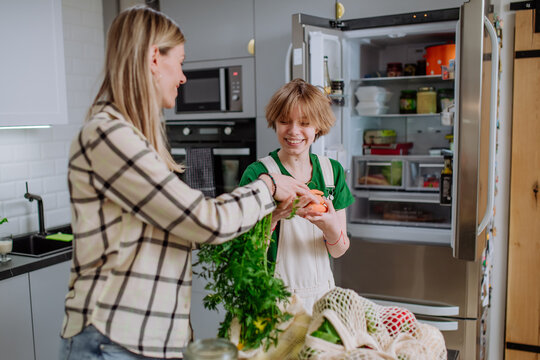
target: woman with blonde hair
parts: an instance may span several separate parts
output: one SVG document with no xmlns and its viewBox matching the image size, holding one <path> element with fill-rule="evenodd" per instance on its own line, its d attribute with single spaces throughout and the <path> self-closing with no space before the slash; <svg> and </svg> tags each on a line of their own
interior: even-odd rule
<svg viewBox="0 0 540 360">
<path fill-rule="evenodd" d="M 329 132 L 335 121 L 329 100 L 318 88 L 300 79 L 295 79 L 281 87 L 271 98 L 266 108 L 267 125 L 275 130 L 281 148 L 272 152 L 266 157 L 248 166 L 240 182 L 241 185 L 250 183 L 266 172 L 278 172 L 284 175 L 291 176 L 325 196 L 323 212 L 313 211 L 301 212 L 289 220 L 292 208 L 297 206 L 292 199 L 282 202 L 272 214 L 272 223 L 273 233 L 268 252 L 268 261 L 275 261 L 275 276 L 281 278 L 291 291 L 301 299 L 308 313 L 311 314 L 314 302 L 335 286 L 328 254 L 335 258 L 339 257 L 345 253 L 350 245 L 346 230 L 346 207 L 353 203 L 354 199 L 346 183 L 343 167 L 336 161 L 323 156 L 318 156 L 310 152 L 310 147 L 315 140 Z"/>
<path fill-rule="evenodd" d="M 275 202 L 297 197 L 302 206 L 314 199 L 307 186 L 280 174 L 264 174 L 251 184 L 215 198 L 205 198 L 201 192 L 190 188 L 178 178 L 174 171 L 182 171 L 167 151 L 161 120 L 163 107 L 173 108 L 179 86 L 187 81 L 182 69 L 184 58 L 184 37 L 178 26 L 165 15 L 146 7 L 134 7 L 120 13 L 113 22 L 108 34 L 104 79 L 81 130 L 71 144 L 69 159 L 68 183 L 70 189 L 74 243 L 68 293 L 65 300 L 65 315 L 61 334 L 63 338 L 60 359 L 158 359 L 181 358 L 183 349 L 192 337 L 189 319 L 191 292 L 191 249 L 198 244 L 225 242 L 248 230 L 277 206 Z"/>
</svg>

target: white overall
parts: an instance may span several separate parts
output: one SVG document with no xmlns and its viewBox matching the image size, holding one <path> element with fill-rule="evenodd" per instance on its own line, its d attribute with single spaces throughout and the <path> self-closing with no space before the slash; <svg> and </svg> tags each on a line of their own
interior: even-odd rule
<svg viewBox="0 0 540 360">
<path fill-rule="evenodd" d="M 289 220 L 284 219 L 280 220 L 280 229 L 275 271 L 275 277 L 281 278 L 291 293 L 296 294 L 302 301 L 308 314 L 311 315 L 314 303 L 327 292 L 335 287 L 334 279 L 330 264 L 329 256 L 325 245 L 323 232 L 309 221 L 297 216 Z M 333 172 L 328 157 L 318 156 L 322 170 L 326 188 L 334 188 Z M 281 173 L 277 164 L 271 156 L 259 159 L 266 167 L 269 173 Z"/>
</svg>

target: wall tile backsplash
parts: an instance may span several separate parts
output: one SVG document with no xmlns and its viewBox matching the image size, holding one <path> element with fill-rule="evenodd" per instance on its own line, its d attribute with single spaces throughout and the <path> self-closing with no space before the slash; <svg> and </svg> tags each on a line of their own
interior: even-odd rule
<svg viewBox="0 0 540 360">
<path fill-rule="evenodd" d="M 2 233 L 20 234 L 38 230 L 37 202 L 31 203 L 23 197 L 26 190 L 24 182 L 28 182 L 29 192 L 42 196 L 45 213 L 45 227 L 51 227 L 69 223 L 71 219 L 67 183 L 67 168 L 69 147 L 72 139 L 80 128 L 90 104 L 98 89 L 104 57 L 104 46 L 102 0 L 62 0 L 62 8 L 68 113 L 69 124 L 52 126 L 48 129 L 0 130 L 0 217 L 7 217 L 9 222 L 2 225 L 0 229 Z"/>
</svg>

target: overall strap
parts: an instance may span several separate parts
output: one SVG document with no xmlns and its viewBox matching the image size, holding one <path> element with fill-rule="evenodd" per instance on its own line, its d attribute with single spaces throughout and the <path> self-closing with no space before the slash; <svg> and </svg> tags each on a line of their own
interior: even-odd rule
<svg viewBox="0 0 540 360">
<path fill-rule="evenodd" d="M 333 188 L 335 187 L 333 169 L 329 158 L 325 156 L 317 155 L 321 168 L 326 187 L 329 188 Z"/>
<path fill-rule="evenodd" d="M 329 158 L 325 156 L 317 155 L 321 168 L 326 188 L 328 192 L 330 200 L 333 200 L 333 196 L 335 188 L 333 169 Z"/>
<path fill-rule="evenodd" d="M 270 156 L 266 156 L 258 160 L 259 161 L 266 167 L 268 172 L 271 173 L 276 173 L 281 174 L 281 171 L 276 161 Z"/>
</svg>

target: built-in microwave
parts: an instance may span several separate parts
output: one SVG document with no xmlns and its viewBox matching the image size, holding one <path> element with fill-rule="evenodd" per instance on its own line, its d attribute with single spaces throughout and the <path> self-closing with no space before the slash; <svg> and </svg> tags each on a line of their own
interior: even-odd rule
<svg viewBox="0 0 540 360">
<path fill-rule="evenodd" d="M 253 58 L 239 58 L 223 60 L 185 63 L 183 69 L 188 81 L 179 87 L 175 107 L 171 109 L 165 109 L 166 120 L 188 120 L 234 118 L 255 117 L 254 74 Z"/>
</svg>

